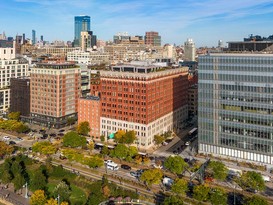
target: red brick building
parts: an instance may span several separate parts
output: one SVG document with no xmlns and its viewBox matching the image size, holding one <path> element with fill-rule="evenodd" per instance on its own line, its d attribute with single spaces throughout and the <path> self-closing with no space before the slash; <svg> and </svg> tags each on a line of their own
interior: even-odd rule
<svg viewBox="0 0 273 205">
<path fill-rule="evenodd" d="M 188 114 L 188 68 L 185 67 L 165 70 L 154 66 L 143 66 L 124 65 L 120 66 L 113 66 L 111 71 L 100 71 L 101 115 L 101 134 L 107 136 L 119 130 L 135 130 L 138 137 L 137 143 L 141 146 L 147 148 L 153 145 L 153 139 L 154 135 L 163 133 L 178 127 L 179 124 L 187 118 Z"/>
<path fill-rule="evenodd" d="M 80 86 L 81 76 L 79 67 L 72 63 L 64 62 L 52 63 L 40 63 L 33 67 L 31 71 L 30 92 L 31 99 L 30 102 L 31 122 L 37 124 L 44 126 L 54 126 L 55 128 L 59 128 L 65 126 L 67 122 L 67 118 L 77 118 L 78 99 L 80 96 Z"/>
<path fill-rule="evenodd" d="M 80 123 L 84 121 L 88 121 L 91 129 L 89 133 L 90 136 L 94 136 L 97 139 L 99 139 L 100 135 L 100 123 L 101 109 L 101 105 L 100 98 L 97 96 L 87 96 L 87 97 L 79 99 L 78 108 L 78 123 Z"/>
</svg>

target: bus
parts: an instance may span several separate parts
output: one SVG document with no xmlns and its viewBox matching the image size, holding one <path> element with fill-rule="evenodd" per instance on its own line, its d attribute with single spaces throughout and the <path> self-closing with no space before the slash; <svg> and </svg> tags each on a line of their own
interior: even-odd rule
<svg viewBox="0 0 273 205">
<path fill-rule="evenodd" d="M 194 137 L 196 134 L 197 136 L 198 128 L 194 128 L 188 132 L 188 134 L 190 137 Z"/>
</svg>

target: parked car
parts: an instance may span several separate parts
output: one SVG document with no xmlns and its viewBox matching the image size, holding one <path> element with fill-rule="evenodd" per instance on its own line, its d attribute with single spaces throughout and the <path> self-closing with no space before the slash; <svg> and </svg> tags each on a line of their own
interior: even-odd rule
<svg viewBox="0 0 273 205">
<path fill-rule="evenodd" d="M 60 132 L 64 132 L 66 130 L 62 129 L 60 130 L 58 131 Z"/>
<path fill-rule="evenodd" d="M 9 141 L 9 145 L 15 145 L 17 143 L 14 141 Z"/>
<path fill-rule="evenodd" d="M 5 141 L 7 141 L 11 139 L 9 136 L 4 136 L 3 139 Z"/>
<path fill-rule="evenodd" d="M 131 167 L 129 165 L 123 164 L 122 163 L 121 168 L 127 170 L 131 170 Z"/>
<path fill-rule="evenodd" d="M 141 175 L 141 173 L 137 172 L 130 172 L 130 175 L 136 178 L 139 178 Z"/>
<path fill-rule="evenodd" d="M 187 146 L 191 145 L 190 144 L 190 142 L 188 141 L 184 144 Z"/>
<path fill-rule="evenodd" d="M 18 137 L 16 138 L 18 141 L 22 141 L 24 139 L 22 137 Z"/>
</svg>

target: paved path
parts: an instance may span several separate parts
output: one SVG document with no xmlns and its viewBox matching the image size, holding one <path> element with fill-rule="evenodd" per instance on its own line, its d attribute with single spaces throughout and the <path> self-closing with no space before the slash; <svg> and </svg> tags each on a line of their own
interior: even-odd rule
<svg viewBox="0 0 273 205">
<path fill-rule="evenodd" d="M 22 196 L 17 194 L 12 191 L 11 190 L 10 188 L 6 189 L 1 186 L 0 189 L 0 201 L 8 205 L 12 204 L 15 205 L 29 205 L 29 199 L 27 199 Z"/>
</svg>

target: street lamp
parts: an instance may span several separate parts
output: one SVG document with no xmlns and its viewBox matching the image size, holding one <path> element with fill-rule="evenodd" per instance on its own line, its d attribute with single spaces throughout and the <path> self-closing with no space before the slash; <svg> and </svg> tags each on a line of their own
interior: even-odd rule
<svg viewBox="0 0 273 205">
<path fill-rule="evenodd" d="M 59 205 L 60 205 L 60 195 L 58 193 L 58 196 L 54 199 L 57 200 L 58 204 Z"/>
<path fill-rule="evenodd" d="M 26 198 L 28 198 L 28 184 L 27 181 L 25 185 L 22 186 L 26 188 L 25 197 Z"/>
</svg>

